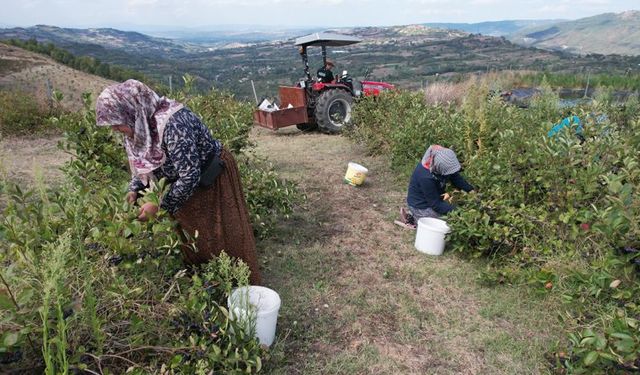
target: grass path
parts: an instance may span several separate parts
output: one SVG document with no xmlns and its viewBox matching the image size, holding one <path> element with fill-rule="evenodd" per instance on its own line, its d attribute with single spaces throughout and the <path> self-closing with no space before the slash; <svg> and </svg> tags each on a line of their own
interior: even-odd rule
<svg viewBox="0 0 640 375">
<path fill-rule="evenodd" d="M 367 157 L 361 149 L 342 137 L 292 131 L 274 133 L 258 128 L 251 135 L 258 145 L 257 154 L 268 157 L 282 176 L 297 181 L 308 199 L 291 220 L 282 224 L 275 239 L 258 244 L 266 284 L 279 292 L 283 300 L 278 327 L 279 342 L 274 346 L 266 371 L 271 374 L 538 374 L 547 372 L 547 362 L 544 355 L 564 335 L 556 318 L 558 305 L 527 288 L 507 286 L 492 288 L 481 287 L 476 281 L 481 265 L 463 260 L 449 252 L 440 257 L 429 257 L 413 250 L 413 233 L 391 224 L 406 194 L 382 158 Z M 348 161 L 358 161 L 371 170 L 364 187 L 354 188 L 341 183 Z"/>
</svg>

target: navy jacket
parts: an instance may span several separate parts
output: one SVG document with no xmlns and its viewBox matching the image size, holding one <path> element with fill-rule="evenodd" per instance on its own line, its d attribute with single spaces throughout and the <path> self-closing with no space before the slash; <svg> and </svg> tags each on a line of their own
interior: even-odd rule
<svg viewBox="0 0 640 375">
<path fill-rule="evenodd" d="M 471 191 L 475 188 L 465 181 L 463 177 L 458 173 L 446 176 L 433 174 L 420 163 L 418 163 L 411 177 L 408 190 L 407 203 L 410 207 L 421 209 L 431 208 L 439 214 L 443 215 L 453 210 L 454 206 L 443 200 L 441 196 L 445 193 L 446 182 L 450 181 L 454 186 L 467 192 Z"/>
</svg>

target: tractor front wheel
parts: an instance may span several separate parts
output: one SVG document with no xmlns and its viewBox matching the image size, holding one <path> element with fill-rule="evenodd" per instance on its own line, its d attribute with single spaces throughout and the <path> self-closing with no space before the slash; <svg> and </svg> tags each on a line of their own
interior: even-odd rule
<svg viewBox="0 0 640 375">
<path fill-rule="evenodd" d="M 353 98 L 349 93 L 344 90 L 338 89 L 329 89 L 321 94 L 316 104 L 315 113 L 315 119 L 317 124 L 321 131 L 328 133 L 338 133 L 342 131 L 344 127 L 350 123 L 351 117 Z"/>
</svg>

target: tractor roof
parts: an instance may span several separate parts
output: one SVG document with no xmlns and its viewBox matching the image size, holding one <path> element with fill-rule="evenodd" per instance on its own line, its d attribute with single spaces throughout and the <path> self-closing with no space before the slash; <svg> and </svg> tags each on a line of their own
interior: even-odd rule
<svg viewBox="0 0 640 375">
<path fill-rule="evenodd" d="M 333 46 L 331 47 L 344 46 L 349 45 L 361 42 L 361 39 L 353 36 L 331 33 L 316 33 L 297 38 L 295 42 L 295 46 Z"/>
</svg>

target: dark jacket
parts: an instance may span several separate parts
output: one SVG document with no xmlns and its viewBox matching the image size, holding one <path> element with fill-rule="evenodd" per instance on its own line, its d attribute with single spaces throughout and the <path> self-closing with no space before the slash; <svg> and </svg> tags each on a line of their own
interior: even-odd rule
<svg viewBox="0 0 640 375">
<path fill-rule="evenodd" d="M 317 71 L 317 73 L 318 79 L 323 83 L 330 83 L 334 80 L 334 76 L 331 70 L 327 69 L 325 67 L 321 68 Z"/>
<path fill-rule="evenodd" d="M 465 181 L 459 172 L 445 176 L 434 174 L 420 163 L 418 163 L 411 177 L 408 190 L 407 200 L 407 204 L 411 207 L 418 209 L 425 209 L 430 208 L 442 215 L 446 214 L 454 209 L 454 206 L 443 200 L 441 196 L 445 193 L 446 181 L 450 181 L 454 186 L 467 192 L 471 191 L 475 188 Z"/>
<path fill-rule="evenodd" d="M 153 172 L 157 179 L 166 178 L 172 184 L 167 193 L 162 199 L 161 208 L 174 215 L 193 193 L 197 187 L 200 180 L 202 167 L 208 160 L 212 152 L 216 155 L 220 155 L 222 144 L 212 137 L 209 130 L 194 113 L 184 108 L 174 114 L 166 124 L 163 136 L 162 148 L 166 156 L 164 164 Z M 133 177 L 129 186 L 130 191 L 138 192 L 146 187 L 138 177 Z"/>
</svg>

